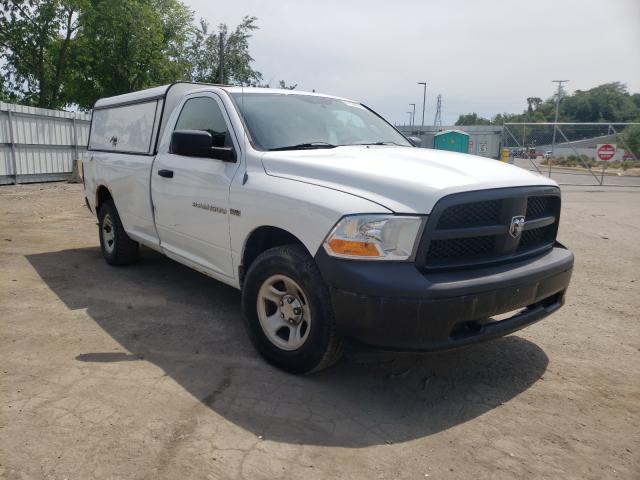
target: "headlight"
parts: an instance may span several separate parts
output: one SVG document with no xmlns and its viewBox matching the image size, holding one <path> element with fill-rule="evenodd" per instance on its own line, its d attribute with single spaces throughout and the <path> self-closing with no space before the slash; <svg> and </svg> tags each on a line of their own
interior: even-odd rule
<svg viewBox="0 0 640 480">
<path fill-rule="evenodd" d="M 386 260 L 406 260 L 411 258 L 424 217 L 385 215 L 356 215 L 343 217 L 324 241 L 324 247 L 329 255 L 337 257 L 359 259 Z"/>
</svg>

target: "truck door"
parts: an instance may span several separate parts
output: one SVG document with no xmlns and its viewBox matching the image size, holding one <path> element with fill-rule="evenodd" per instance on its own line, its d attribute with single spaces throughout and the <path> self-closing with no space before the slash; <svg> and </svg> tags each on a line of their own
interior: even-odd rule
<svg viewBox="0 0 640 480">
<path fill-rule="evenodd" d="M 182 106 L 175 122 L 166 126 L 169 130 L 162 143 L 152 169 L 151 191 L 157 229 L 163 251 L 170 256 L 176 256 L 218 275 L 233 278 L 229 228 L 229 191 L 231 182 L 240 162 L 239 148 L 231 129 L 229 119 L 223 103 L 215 93 L 199 93 L 188 97 Z M 220 147 L 233 147 L 236 153 L 236 162 L 230 162 L 209 158 L 180 156 L 170 153 L 167 139 L 175 129 L 203 130 L 212 134 L 214 146 Z"/>
</svg>

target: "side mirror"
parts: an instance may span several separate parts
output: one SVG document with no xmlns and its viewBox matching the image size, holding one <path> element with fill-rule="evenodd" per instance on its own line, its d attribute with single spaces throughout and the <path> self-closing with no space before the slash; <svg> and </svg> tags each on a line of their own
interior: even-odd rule
<svg viewBox="0 0 640 480">
<path fill-rule="evenodd" d="M 212 135 L 208 132 L 199 130 L 176 130 L 172 133 L 170 150 L 173 154 L 186 156 L 212 158 L 228 162 L 235 162 L 235 153 L 231 147 L 212 147 L 213 141 Z"/>
<path fill-rule="evenodd" d="M 408 136 L 409 141 L 416 147 L 420 147 L 422 140 L 420 137 L 414 136 Z"/>
</svg>

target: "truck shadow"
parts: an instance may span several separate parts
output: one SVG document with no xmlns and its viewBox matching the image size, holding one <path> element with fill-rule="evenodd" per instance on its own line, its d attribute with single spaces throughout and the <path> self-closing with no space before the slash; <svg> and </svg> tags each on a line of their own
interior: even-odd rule
<svg viewBox="0 0 640 480">
<path fill-rule="evenodd" d="M 544 374 L 549 359 L 538 346 L 518 336 L 511 336 L 462 350 L 435 354 L 405 354 L 373 351 L 352 347 L 347 352 L 346 358 L 333 368 L 312 376 L 300 377 L 285 374 L 264 363 L 254 351 L 243 329 L 238 291 L 145 249 L 139 263 L 134 266 L 117 268 L 105 265 L 98 248 L 83 248 L 29 255 L 27 259 L 46 283 L 69 309 L 86 309 L 89 316 L 130 353 L 84 352 L 72 361 L 94 362 L 149 361 L 158 366 L 195 397 L 217 413 L 241 427 L 271 440 L 290 443 L 350 447 L 403 442 L 435 433 L 470 420 L 505 403 L 527 389 Z"/>
</svg>

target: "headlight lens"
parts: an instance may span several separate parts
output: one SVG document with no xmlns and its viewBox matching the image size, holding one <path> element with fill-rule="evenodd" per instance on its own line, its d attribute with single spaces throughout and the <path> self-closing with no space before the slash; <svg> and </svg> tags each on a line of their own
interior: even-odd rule
<svg viewBox="0 0 640 480">
<path fill-rule="evenodd" d="M 384 260 L 406 260 L 411 257 L 424 217 L 385 215 L 355 215 L 342 218 L 325 240 L 324 247 L 329 255 L 344 258 Z"/>
</svg>

